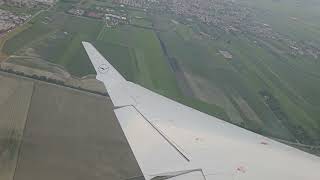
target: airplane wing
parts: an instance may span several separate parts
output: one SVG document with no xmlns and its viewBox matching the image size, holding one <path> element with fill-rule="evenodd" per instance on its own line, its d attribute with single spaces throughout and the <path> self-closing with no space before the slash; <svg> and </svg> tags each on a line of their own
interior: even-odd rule
<svg viewBox="0 0 320 180">
<path fill-rule="evenodd" d="M 164 179 L 175 180 L 268 180 L 272 179 L 291 180 L 320 180 L 320 158 L 288 146 L 203 113 L 169 99 L 131 82 L 125 80 L 115 68 L 88 42 L 83 42 L 84 47 L 97 73 L 97 79 L 104 83 L 114 105 L 114 111 L 119 122 L 146 180 L 160 180 Z"/>
</svg>

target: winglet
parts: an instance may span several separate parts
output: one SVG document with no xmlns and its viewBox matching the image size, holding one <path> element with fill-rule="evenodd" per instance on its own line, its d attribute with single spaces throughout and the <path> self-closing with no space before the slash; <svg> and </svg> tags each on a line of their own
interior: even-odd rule
<svg viewBox="0 0 320 180">
<path fill-rule="evenodd" d="M 135 104 L 134 100 L 128 95 L 127 88 L 127 83 L 128 83 L 122 75 L 103 57 L 96 49 L 93 45 L 87 42 L 82 42 L 83 45 L 94 67 L 97 74 L 96 79 L 102 82 L 103 82 L 112 101 L 115 107 L 117 107 L 131 105 Z"/>
<path fill-rule="evenodd" d="M 104 58 L 96 49 L 91 43 L 82 41 L 82 43 L 93 65 L 97 74 L 97 79 L 101 81 L 106 79 L 106 78 L 111 80 L 119 82 L 126 81 L 124 77 Z"/>
</svg>

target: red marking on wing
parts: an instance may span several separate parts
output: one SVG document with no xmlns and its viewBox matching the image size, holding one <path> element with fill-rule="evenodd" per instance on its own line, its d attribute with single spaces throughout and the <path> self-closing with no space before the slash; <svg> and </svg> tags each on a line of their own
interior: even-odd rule
<svg viewBox="0 0 320 180">
<path fill-rule="evenodd" d="M 270 143 L 263 141 L 261 141 L 260 144 L 264 145 L 268 145 Z"/>
<path fill-rule="evenodd" d="M 243 166 L 239 166 L 239 168 L 238 166 L 236 170 L 239 172 L 244 173 L 246 172 L 246 168 Z"/>
</svg>

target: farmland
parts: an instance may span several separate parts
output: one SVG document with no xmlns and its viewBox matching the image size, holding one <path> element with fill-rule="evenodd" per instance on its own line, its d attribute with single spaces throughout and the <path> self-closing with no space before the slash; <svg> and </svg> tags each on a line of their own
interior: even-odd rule
<svg viewBox="0 0 320 180">
<path fill-rule="evenodd" d="M 1 95 L 0 98 L 0 111 L 1 116 L 0 127 L 0 162 L 1 166 L 0 171 L 0 179 L 6 179 L 8 180 L 13 178 L 14 173 L 18 156 L 19 150 L 27 117 L 28 111 L 33 89 L 33 82 L 25 82 L 21 80 L 17 79 L 12 79 L 1 75 L 0 78 L 1 87 L 0 90 Z"/>
<path fill-rule="evenodd" d="M 94 72 L 86 58 L 81 45 L 81 41 L 85 40 L 89 41 L 96 38 L 96 36 L 102 26 L 101 22 L 96 20 L 89 20 L 66 15 L 64 14 L 54 14 L 49 12 L 45 12 L 31 22 L 32 26 L 7 41 L 2 50 L 7 54 L 12 55 L 10 54 L 33 56 L 40 57 L 45 60 L 59 64 L 67 68 L 73 75 L 85 75 Z"/>
<path fill-rule="evenodd" d="M 317 64 L 312 65 L 297 63 L 296 58 L 276 51 L 270 48 L 270 41 L 253 39 L 247 36 L 230 34 L 226 35 L 221 35 L 213 41 L 210 40 L 199 32 L 199 28 L 191 25 L 187 26 L 183 24 L 172 21 L 171 17 L 162 16 L 161 18 L 157 17 L 153 19 L 157 28 L 161 28 L 160 36 L 162 40 L 167 48 L 169 56 L 175 59 L 182 68 L 191 83 L 195 96 L 209 103 L 215 104 L 223 108 L 234 123 L 273 137 L 281 138 L 293 141 L 300 141 L 311 144 L 318 141 L 320 123 L 318 120 L 319 115 L 317 110 L 319 93 L 320 88 L 317 68 Z M 274 104 L 268 104 L 261 92 L 264 91 L 271 92 L 279 104 L 276 109 Z M 225 50 L 232 53 L 233 57 L 231 60 L 225 59 L 218 51 Z M 309 98 L 310 94 L 313 98 Z"/>
<path fill-rule="evenodd" d="M 298 1 L 294 2 L 289 0 L 273 1 L 259 0 L 255 1 L 247 0 L 240 0 L 239 2 L 246 4 L 248 7 L 252 7 L 259 11 L 258 18 L 262 21 L 271 25 L 276 31 L 280 32 L 289 36 L 297 41 L 314 41 L 319 42 L 320 28 L 320 24 L 318 20 L 320 17 L 319 11 L 320 9 L 320 5 L 319 1 L 314 0 L 306 1 Z"/>
<path fill-rule="evenodd" d="M 173 75 L 170 71 L 169 67 L 167 63 L 159 42 L 154 32 L 150 30 L 138 28 L 128 26 L 124 26 L 117 29 L 113 29 L 106 31 L 103 36 L 102 41 L 112 43 L 119 44 L 127 47 L 133 50 L 132 58 L 134 62 L 131 64 L 135 66 L 122 66 L 130 69 L 134 69 L 136 71 L 133 80 L 137 82 L 148 88 L 156 90 L 161 90 L 165 94 L 169 94 L 169 96 L 174 97 L 178 96 L 179 91 L 174 79 Z M 118 59 L 112 59 L 111 57 L 110 62 L 118 61 Z M 129 70 L 123 71 L 125 72 Z"/>
<path fill-rule="evenodd" d="M 170 73 L 166 63 L 159 43 L 153 31 L 145 29 L 126 26 L 116 29 L 107 29 L 102 25 L 102 21 L 91 19 L 71 16 L 57 10 L 59 13 L 51 12 L 46 12 L 32 21 L 30 27 L 9 39 L 5 44 L 3 48 L 4 53 L 10 55 L 15 54 L 15 55 L 35 57 L 64 66 L 71 74 L 79 77 L 94 73 L 94 71 L 81 45 L 81 41 L 88 41 L 96 44 L 99 50 L 118 66 L 122 69 L 129 80 L 134 80 L 144 85 L 149 88 L 160 90 L 174 97 L 179 93 L 173 77 L 170 77 Z M 128 66 L 120 61 L 127 61 L 132 66 Z"/>
<path fill-rule="evenodd" d="M 134 20 L 132 25 L 126 25 L 115 28 L 106 28 L 101 20 L 97 20 L 83 17 L 78 17 L 69 15 L 63 12 L 64 8 L 71 6 L 67 3 L 63 3 L 54 8 L 50 11 L 45 12 L 33 19 L 30 23 L 26 24 L 23 31 L 13 35 L 7 40 L 3 47 L 2 51 L 8 55 L 13 55 L 26 58 L 26 60 L 21 59 L 21 61 L 26 61 L 31 58 L 42 60 L 57 64 L 62 66 L 71 74 L 75 76 L 80 77 L 90 74 L 94 74 L 93 68 L 84 50 L 81 45 L 81 41 L 88 41 L 94 44 L 100 52 L 112 62 L 128 80 L 133 81 L 157 92 L 185 103 L 193 107 L 211 114 L 228 119 L 224 112 L 220 107 L 213 105 L 209 105 L 192 98 L 187 98 L 183 97 L 176 81 L 175 76 L 171 71 L 166 58 L 156 34 L 151 28 L 151 22 L 145 12 L 134 10 L 127 11 Z M 31 67 L 36 67 L 32 64 Z"/>
<path fill-rule="evenodd" d="M 0 87 L 1 116 L 0 143 L 0 177 L 4 180 L 21 179 L 120 179 L 118 180 L 142 175 L 112 110 L 112 105 L 110 100 L 106 97 L 46 83 L 18 77 L 1 72 L 0 79 L 0 83 L 6 85 Z"/>
</svg>

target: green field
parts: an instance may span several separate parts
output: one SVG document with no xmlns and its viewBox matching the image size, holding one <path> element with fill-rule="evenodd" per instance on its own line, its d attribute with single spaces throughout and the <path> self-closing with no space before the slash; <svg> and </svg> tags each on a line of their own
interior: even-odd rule
<svg viewBox="0 0 320 180">
<path fill-rule="evenodd" d="M 146 19 L 142 18 L 132 18 L 131 23 L 133 25 L 141 26 L 142 27 L 151 28 L 152 26 L 152 22 Z"/>
<path fill-rule="evenodd" d="M 160 91 L 165 94 L 169 95 L 171 97 L 175 97 L 179 95 L 179 91 L 174 79 L 173 75 L 170 71 L 167 63 L 163 53 L 161 49 L 160 44 L 154 32 L 150 30 L 128 26 L 123 26 L 116 29 L 107 30 L 103 36 L 102 41 L 122 45 L 134 50 L 130 52 L 134 62 L 130 64 L 135 65 L 129 69 L 135 69 L 134 77 L 133 79 L 137 82 L 148 88 Z M 113 61 L 118 61 L 114 59 Z"/>
<path fill-rule="evenodd" d="M 34 57 L 64 66 L 72 75 L 79 77 L 95 73 L 89 60 L 81 44 L 81 41 L 88 41 L 94 44 L 97 48 L 113 65 L 117 67 L 120 71 L 128 80 L 133 81 L 166 96 L 170 97 L 195 108 L 227 120 L 229 119 L 222 108 L 213 104 L 210 105 L 193 98 L 187 98 L 182 95 L 177 83 L 175 76 L 171 71 L 155 31 L 151 29 L 152 27 L 151 20 L 145 12 L 135 9 L 128 9 L 129 17 L 134 19 L 132 25 L 126 25 L 115 28 L 106 28 L 102 21 L 68 15 L 62 12 L 71 7 L 72 3 L 68 1 L 64 1 L 51 10 L 43 13 L 28 23 L 23 31 L 9 38 L 4 45 L 3 51 L 9 55 L 17 55 L 26 56 L 30 58 Z M 90 7 L 95 5 L 91 3 Z M 85 2 L 82 6 L 86 5 Z"/>
<path fill-rule="evenodd" d="M 246 4 L 247 6 L 255 8 L 257 12 L 258 19 L 264 23 L 270 24 L 273 29 L 284 34 L 297 41 L 301 40 L 312 41 L 320 42 L 320 2 L 316 0 L 301 1 L 283 0 L 278 1 L 260 0 L 240 0 L 239 3 Z M 292 20 L 292 17 L 296 18 L 298 20 Z"/>
<path fill-rule="evenodd" d="M 204 79 L 208 82 L 222 90 L 240 113 L 240 118 L 246 120 L 241 124 L 250 129 L 275 137 L 312 144 L 319 141 L 320 124 L 319 120 L 320 112 L 319 106 L 320 86 L 319 65 L 309 61 L 310 62 L 303 63 L 309 59 L 301 59 L 299 63 L 297 58 L 275 51 L 277 42 L 271 42 L 263 40 L 259 40 L 260 44 L 254 43 L 254 38 L 241 35 L 220 35 L 218 39 L 214 40 L 209 40 L 204 36 L 199 36 L 196 28 L 172 22 L 171 17 L 155 17 L 154 20 L 162 30 L 160 38 L 164 41 L 170 56 L 175 58 L 179 63 L 183 65 L 184 70 L 188 72 Z M 248 116 L 243 108 L 235 101 L 237 96 L 243 98 L 247 104 L 251 107 L 258 116 L 262 124 Z M 270 92 L 277 102 L 277 109 L 268 103 L 261 94 L 262 91 Z M 232 60 L 224 59 L 218 50 L 228 50 L 233 56 Z M 223 106 L 223 102 L 215 101 L 213 103 L 219 106 Z"/>
<path fill-rule="evenodd" d="M 146 12 L 139 10 L 141 11 L 135 10 L 128 10 L 128 15 L 130 19 L 130 24 L 139 26 L 148 28 L 152 28 L 152 23 L 149 16 L 148 16 Z"/>
<path fill-rule="evenodd" d="M 71 16 L 61 12 L 50 11 L 42 14 L 30 22 L 31 26 L 22 32 L 8 40 L 3 47 L 3 51 L 9 55 L 15 54 L 16 55 L 39 56 L 44 60 L 64 66 L 71 74 L 81 77 L 94 72 L 91 64 L 81 44 L 82 41 L 88 41 L 96 44 L 99 50 L 118 66 L 123 70 L 125 76 L 129 79 L 137 82 L 151 89 L 159 91 L 172 97 L 178 96 L 179 90 L 169 69 L 159 43 L 153 31 L 145 29 L 128 26 L 123 26 L 118 28 L 106 29 L 101 21 L 87 18 Z"/>
<path fill-rule="evenodd" d="M 82 76 L 94 72 L 93 68 L 88 60 L 81 44 L 82 41 L 91 41 L 96 39 L 98 33 L 102 27 L 102 22 L 95 20 L 70 16 L 62 13 L 55 14 L 51 12 L 46 12 L 31 22 L 32 26 L 10 39 L 6 43 L 3 48 L 3 51 L 7 54 L 30 55 L 27 50 L 31 48 L 35 51 L 31 55 L 40 56 L 42 59 L 59 64 L 65 67 L 70 73 L 78 76 Z"/>
</svg>

